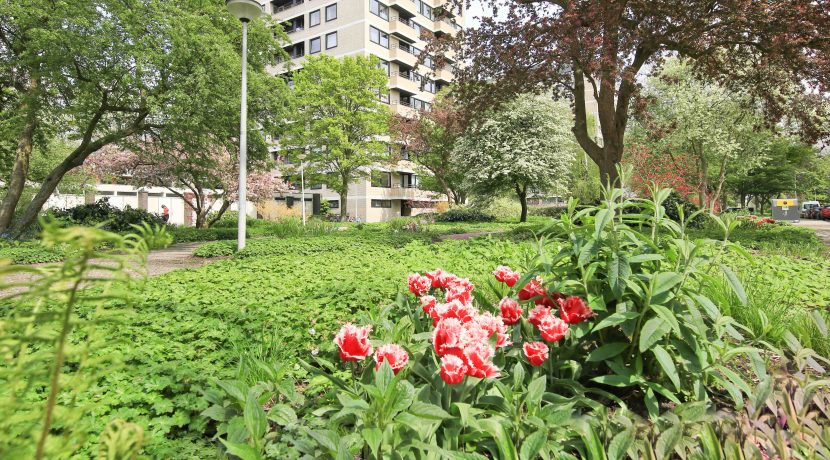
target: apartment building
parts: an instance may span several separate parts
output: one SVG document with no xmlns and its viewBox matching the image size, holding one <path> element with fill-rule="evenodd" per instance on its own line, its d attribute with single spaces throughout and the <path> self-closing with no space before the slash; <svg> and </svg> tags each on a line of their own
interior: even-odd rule
<svg viewBox="0 0 830 460">
<path fill-rule="evenodd" d="M 464 26 L 464 17 L 443 9 L 444 0 L 273 0 L 267 6 L 271 14 L 283 24 L 292 43 L 285 48 L 291 58 L 291 71 L 301 68 L 306 56 L 322 53 L 337 57 L 359 55 L 376 56 L 389 77 L 389 91 L 378 96 L 391 112 L 406 116 L 415 116 L 418 111 L 429 111 L 436 93 L 453 80 L 453 60 L 439 68 L 431 57 L 424 55 L 422 64 L 416 65 L 427 43 L 423 39 L 431 35 L 454 34 Z M 434 210 L 435 205 L 447 197 L 419 189 L 416 165 L 409 160 L 405 150 L 399 146 L 389 146 L 401 150 L 397 156 L 403 159 L 394 165 L 379 165 L 366 172 L 367 177 L 356 182 L 350 187 L 347 206 L 350 217 L 366 222 L 375 222 Z M 333 212 L 340 208 L 339 195 L 324 184 L 306 184 L 306 206 L 310 213 L 321 200 L 328 201 Z M 300 205 L 298 189 L 285 196 L 277 197 L 289 206 Z M 269 70 L 278 74 L 288 70 L 285 62 Z"/>
</svg>

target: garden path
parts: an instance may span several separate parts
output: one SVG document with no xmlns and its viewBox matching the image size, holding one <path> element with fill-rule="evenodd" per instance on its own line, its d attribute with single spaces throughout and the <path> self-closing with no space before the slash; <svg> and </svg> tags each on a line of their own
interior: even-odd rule
<svg viewBox="0 0 830 460">
<path fill-rule="evenodd" d="M 192 252 L 195 248 L 205 243 L 203 242 L 195 242 L 193 243 L 186 243 L 174 244 L 167 248 L 152 251 L 148 254 L 147 263 L 147 272 L 149 276 L 157 276 L 177 269 L 188 268 L 197 268 L 210 262 L 221 260 L 221 258 L 213 258 L 209 259 L 193 257 Z M 15 284 L 32 280 L 36 275 L 29 273 L 15 273 L 2 280 L 6 283 Z M 21 292 L 24 288 L 19 286 L 19 288 L 0 290 L 0 296 Z M 47 264 L 33 264 L 34 267 Z M 133 273 L 134 276 L 138 274 Z"/>
<path fill-rule="evenodd" d="M 817 233 L 818 237 L 824 241 L 827 246 L 830 247 L 830 221 L 807 219 L 803 219 L 793 225 L 795 225 L 812 229 Z"/>
</svg>

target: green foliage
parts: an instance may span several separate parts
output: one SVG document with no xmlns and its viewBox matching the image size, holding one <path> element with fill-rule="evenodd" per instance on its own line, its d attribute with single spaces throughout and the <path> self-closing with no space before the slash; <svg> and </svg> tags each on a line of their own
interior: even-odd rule
<svg viewBox="0 0 830 460">
<path fill-rule="evenodd" d="M 70 225 L 77 225 L 92 226 L 101 225 L 101 229 L 117 232 L 129 232 L 134 229 L 133 225 L 154 224 L 164 225 L 164 222 L 159 215 L 153 214 L 145 210 L 133 208 L 129 206 L 121 209 L 111 205 L 107 198 L 103 198 L 94 203 L 79 205 L 71 208 L 51 211 L 53 217 Z"/>
<path fill-rule="evenodd" d="M 457 206 L 452 208 L 445 212 L 437 215 L 435 217 L 436 222 L 491 222 L 496 220 L 496 217 L 478 210 L 471 208 Z"/>
<path fill-rule="evenodd" d="M 740 226 L 730 235 L 731 240 L 740 244 L 748 249 L 758 251 L 765 256 L 772 255 L 811 258 L 825 254 L 827 250 L 826 246 L 813 230 L 783 223 L 759 225 L 748 222 L 742 222 Z M 719 238 L 720 233 L 716 223 L 712 222 L 700 229 L 696 229 L 691 232 L 695 237 Z"/>
<path fill-rule="evenodd" d="M 294 164 L 300 164 L 298 154 L 306 154 L 306 180 L 324 182 L 341 196 L 340 216 L 347 216 L 347 201 L 348 186 L 356 179 L 366 175 L 365 168 L 388 160 L 386 144 L 378 139 L 389 133 L 389 110 L 378 98 L 378 93 L 387 91 L 388 79 L 384 71 L 379 68 L 377 57 L 349 56 L 337 58 L 322 54 L 307 57 L 303 63 L 303 68 L 294 73 L 294 86 L 290 93 L 290 111 L 283 123 L 284 131 L 280 142 L 296 148 L 286 153 L 295 159 Z"/>
<path fill-rule="evenodd" d="M 4 389 L 0 397 L 0 456 L 7 458 L 55 458 L 70 455 L 88 440 L 90 432 L 97 428 L 87 416 L 97 405 L 84 396 L 94 390 L 101 375 L 118 367 L 121 358 L 110 350 L 101 354 L 101 349 L 111 344 L 101 330 L 127 317 L 123 310 L 108 308 L 108 302 L 125 302 L 141 289 L 131 275 L 141 276 L 148 248 L 144 239 L 134 235 L 122 236 L 96 228 L 80 227 L 61 228 L 52 223 L 44 226 L 43 241 L 45 245 L 63 245 L 68 248 L 65 262 L 36 268 L 0 265 L 0 276 L 13 276 L 0 284 L 4 294 L 0 306 L 4 319 L 0 327 L 0 340 L 3 344 L 3 360 L 0 364 L 0 383 Z"/>
<path fill-rule="evenodd" d="M 61 246 L 46 246 L 39 241 L 27 241 L 25 242 L 12 241 L 0 243 L 0 259 L 8 259 L 15 264 L 31 264 L 55 262 L 63 260 L 65 253 L 65 249 Z"/>
<path fill-rule="evenodd" d="M 101 434 L 99 440 L 97 460 L 135 460 L 138 456 L 143 440 L 143 429 L 139 425 L 116 419 L 110 422 Z"/>
<path fill-rule="evenodd" d="M 159 224 L 151 224 L 147 222 L 144 222 L 140 225 L 131 224 L 136 234 L 144 240 L 150 250 L 155 249 L 161 249 L 169 247 L 173 240 L 173 235 L 168 231 L 167 227 Z"/>
<path fill-rule="evenodd" d="M 210 258 L 230 256 L 235 253 L 237 245 L 236 241 L 217 241 L 201 245 L 192 252 L 193 257 Z"/>
<path fill-rule="evenodd" d="M 566 208 L 562 206 L 533 206 L 529 208 L 529 214 L 533 216 L 540 216 L 557 218 L 565 212 Z"/>
<path fill-rule="evenodd" d="M 175 243 L 209 241 L 226 240 L 237 239 L 237 227 L 222 227 L 200 228 L 184 226 L 172 226 L 171 231 Z M 252 229 L 248 228 L 246 234 L 250 237 Z"/>
<path fill-rule="evenodd" d="M 700 208 L 695 205 L 673 191 L 663 203 L 666 217 L 676 222 L 681 222 L 681 213 L 679 208 L 682 207 L 684 216 L 694 216 L 693 218 L 689 218 L 686 224 L 688 228 L 700 228 L 705 224 L 707 219 L 705 215 L 697 212 Z"/>
</svg>

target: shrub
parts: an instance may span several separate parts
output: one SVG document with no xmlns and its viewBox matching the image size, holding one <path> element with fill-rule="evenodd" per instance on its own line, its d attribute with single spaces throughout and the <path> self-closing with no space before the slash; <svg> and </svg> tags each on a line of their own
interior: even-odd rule
<svg viewBox="0 0 830 460">
<path fill-rule="evenodd" d="M 535 216 L 541 216 L 548 217 L 557 218 L 566 211 L 566 207 L 562 206 L 531 206 L 528 211 L 530 215 Z"/>
<path fill-rule="evenodd" d="M 462 207 L 456 207 L 449 209 L 446 213 L 438 214 L 435 217 L 436 222 L 491 222 L 496 220 L 495 216 L 490 215 L 475 209 Z"/>
<path fill-rule="evenodd" d="M 237 228 L 224 227 L 204 228 L 199 228 L 183 226 L 174 226 L 170 228 L 174 241 L 178 243 L 189 242 L 215 241 L 220 240 L 228 240 L 237 238 Z M 250 230 L 247 231 L 248 235 L 250 235 Z"/>
<path fill-rule="evenodd" d="M 160 216 L 141 209 L 134 208 L 127 206 L 122 209 L 112 206 L 105 197 L 92 204 L 84 204 L 70 208 L 49 211 L 53 216 L 72 225 L 96 226 L 103 223 L 103 229 L 116 232 L 127 233 L 133 230 L 132 225 L 142 225 L 143 223 L 164 225 L 164 221 Z"/>
<path fill-rule="evenodd" d="M 691 228 L 700 228 L 706 223 L 707 217 L 703 214 L 698 214 L 690 220 L 687 219 L 698 211 L 699 207 L 684 198 L 676 192 L 672 191 L 663 203 L 666 217 L 676 222 L 681 222 L 679 207 L 683 207 L 683 213 L 687 220 L 686 225 Z"/>
</svg>

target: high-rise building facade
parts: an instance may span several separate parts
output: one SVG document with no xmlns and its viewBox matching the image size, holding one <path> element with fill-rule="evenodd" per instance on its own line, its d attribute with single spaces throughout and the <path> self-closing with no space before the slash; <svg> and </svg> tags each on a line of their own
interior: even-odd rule
<svg viewBox="0 0 830 460">
<path fill-rule="evenodd" d="M 452 60 L 439 67 L 433 58 L 424 54 L 427 39 L 433 35 L 454 34 L 464 26 L 464 16 L 443 8 L 444 0 L 273 0 L 265 7 L 283 25 L 292 44 L 285 47 L 290 57 L 292 72 L 301 67 L 306 56 L 322 53 L 337 57 L 361 55 L 377 57 L 389 77 L 388 92 L 378 95 L 394 114 L 415 117 L 419 111 L 430 111 L 435 94 L 452 81 L 454 64 Z M 401 148 L 400 157 L 404 159 L 391 168 L 387 164 L 373 168 L 369 178 L 359 180 L 350 187 L 348 208 L 350 217 L 368 222 L 385 220 L 393 217 L 413 215 L 434 209 L 436 203 L 447 197 L 420 190 L 416 165 L 410 162 L 404 147 L 391 144 L 390 148 Z M 330 203 L 334 212 L 340 205 L 338 195 L 323 184 L 309 184 L 305 205 L 311 211 L 313 193 Z M 271 69 L 275 74 L 285 72 L 287 67 L 284 62 Z M 284 199 L 293 205 L 300 198 L 295 192 Z"/>
</svg>

